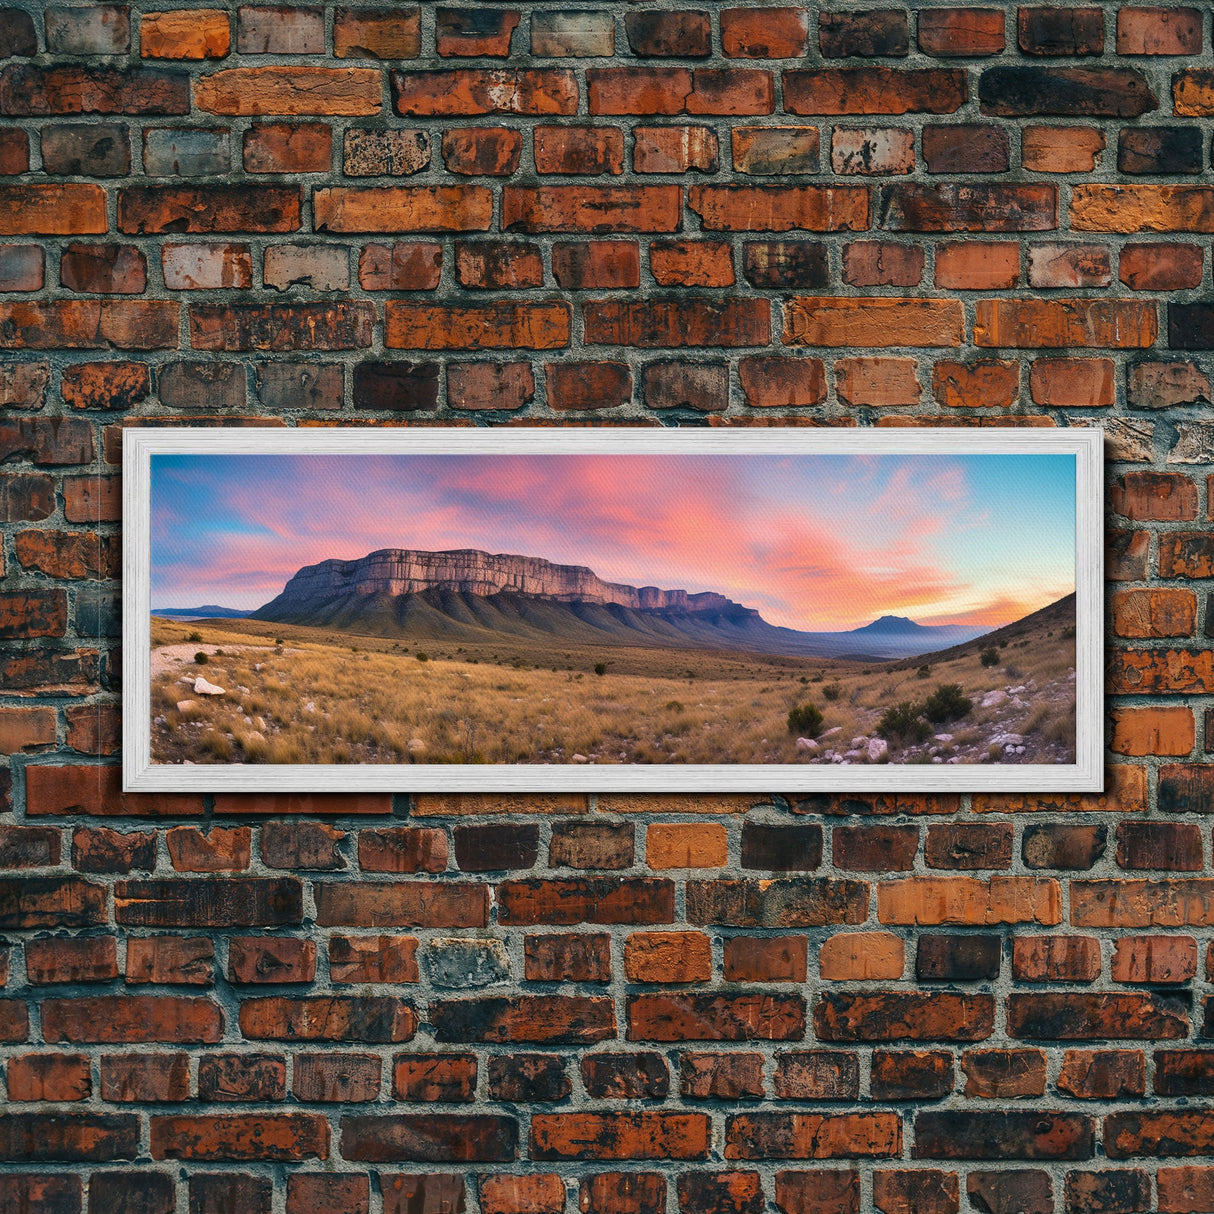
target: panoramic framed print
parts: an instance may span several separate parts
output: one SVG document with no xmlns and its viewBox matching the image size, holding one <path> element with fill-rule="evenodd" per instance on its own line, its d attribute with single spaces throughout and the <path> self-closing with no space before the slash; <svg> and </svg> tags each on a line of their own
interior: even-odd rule
<svg viewBox="0 0 1214 1214">
<path fill-rule="evenodd" d="M 124 436 L 124 787 L 136 791 L 327 790 L 1095 791 L 1102 787 L 1102 436 L 1098 428 L 1038 429 L 129 429 Z"/>
</svg>

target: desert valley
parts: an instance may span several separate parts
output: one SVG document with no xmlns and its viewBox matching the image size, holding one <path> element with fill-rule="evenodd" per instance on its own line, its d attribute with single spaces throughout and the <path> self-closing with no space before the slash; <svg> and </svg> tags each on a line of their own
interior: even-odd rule
<svg viewBox="0 0 1214 1214">
<path fill-rule="evenodd" d="M 442 763 L 647 764 L 1072 763 L 1075 750 L 1075 602 L 1073 594 L 992 632 L 972 625 L 925 627 L 892 615 L 844 632 L 803 632 L 771 625 L 756 611 L 713 591 L 697 594 L 603 581 L 588 568 L 472 549 L 438 552 L 385 548 L 354 561 L 325 560 L 299 569 L 273 599 L 249 614 L 212 605 L 152 612 L 152 758 L 156 763 Z"/>
</svg>

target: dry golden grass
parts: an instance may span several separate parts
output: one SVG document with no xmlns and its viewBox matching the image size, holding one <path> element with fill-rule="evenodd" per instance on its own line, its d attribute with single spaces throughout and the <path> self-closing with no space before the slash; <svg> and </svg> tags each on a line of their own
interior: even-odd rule
<svg viewBox="0 0 1214 1214">
<path fill-rule="evenodd" d="M 790 708 L 812 701 L 824 712 L 823 745 L 846 749 L 854 736 L 872 734 L 885 708 L 903 700 L 921 700 L 940 683 L 958 683 L 976 706 L 963 721 L 936 728 L 955 735 L 943 753 L 962 755 L 967 744 L 984 751 L 987 736 L 1000 729 L 1034 735 L 1057 756 L 1036 761 L 1073 761 L 1074 693 L 1066 677 L 1074 662 L 1074 642 L 1054 633 L 1008 644 L 995 668 L 982 667 L 976 653 L 933 664 L 929 677 L 919 677 L 916 668 L 685 650 L 616 649 L 608 653 L 556 643 L 546 650 L 513 642 L 456 647 L 429 640 L 412 647 L 401 642 L 244 621 L 200 624 L 153 620 L 153 761 L 208 763 L 571 763 L 576 755 L 597 763 L 803 763 L 809 760 L 786 725 Z M 1030 679 L 1044 692 L 1009 724 L 1008 711 L 976 707 L 984 692 Z M 199 675 L 226 689 L 219 698 L 195 695 L 191 683 Z M 195 650 L 209 655 L 205 665 L 193 661 Z M 593 673 L 598 662 L 608 665 L 603 676 Z M 832 700 L 823 690 L 838 686 Z"/>
</svg>

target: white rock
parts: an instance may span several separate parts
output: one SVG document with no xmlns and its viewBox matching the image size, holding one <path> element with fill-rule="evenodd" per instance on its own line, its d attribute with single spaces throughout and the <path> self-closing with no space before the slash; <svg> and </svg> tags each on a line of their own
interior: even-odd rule
<svg viewBox="0 0 1214 1214">
<path fill-rule="evenodd" d="M 823 738 L 833 736 L 842 732 L 842 726 L 835 726 L 825 731 L 819 736 Z"/>
<path fill-rule="evenodd" d="M 881 738 L 871 738 L 867 744 L 867 755 L 869 763 L 880 763 L 888 761 L 889 755 L 889 749 L 887 741 Z"/>
<path fill-rule="evenodd" d="M 576 753 L 571 756 L 571 762 L 575 764 L 585 764 L 589 761 L 586 755 Z"/>
<path fill-rule="evenodd" d="M 941 743 L 948 743 L 953 741 L 953 735 L 948 733 L 934 734 L 934 741 Z"/>
<path fill-rule="evenodd" d="M 995 690 L 986 694 L 981 702 L 981 708 L 987 708 L 994 707 L 1003 704 L 1008 698 L 1005 692 L 1000 690 Z"/>
<path fill-rule="evenodd" d="M 210 683 L 204 678 L 200 676 L 194 682 L 193 690 L 196 694 L 211 695 L 225 695 L 225 689 Z"/>
<path fill-rule="evenodd" d="M 310 713 L 314 713 L 318 710 L 316 710 L 315 702 L 309 701 L 304 705 L 304 711 Z"/>
<path fill-rule="evenodd" d="M 795 744 L 797 749 L 805 751 L 814 754 L 818 753 L 821 749 L 818 743 L 813 739 L 802 737 L 798 737 Z"/>
<path fill-rule="evenodd" d="M 184 713 L 196 707 L 196 702 L 192 700 L 177 701 L 176 708 L 179 713 Z"/>
<path fill-rule="evenodd" d="M 410 753 L 422 753 L 426 748 L 426 744 L 422 739 L 414 738 L 409 741 L 407 747 Z"/>
<path fill-rule="evenodd" d="M 942 757 L 936 754 L 931 760 L 933 764 L 942 764 L 944 761 Z"/>
<path fill-rule="evenodd" d="M 867 735 L 860 735 L 852 737 L 851 746 L 854 748 L 862 748 L 867 744 L 868 740 Z"/>
</svg>

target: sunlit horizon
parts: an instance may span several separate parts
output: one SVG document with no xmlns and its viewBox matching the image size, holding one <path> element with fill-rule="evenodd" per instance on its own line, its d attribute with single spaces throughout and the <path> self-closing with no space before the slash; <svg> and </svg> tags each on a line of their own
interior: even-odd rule
<svg viewBox="0 0 1214 1214">
<path fill-rule="evenodd" d="M 538 557 L 560 564 L 587 566 L 605 581 L 725 594 L 775 624 L 806 631 L 844 631 L 892 614 L 924 623 L 996 628 L 1052 603 L 1075 589 L 1075 458 L 1071 455 L 348 455 L 266 455 L 153 456 L 152 464 L 151 603 L 155 610 L 211 605 L 250 611 L 274 598 L 298 569 L 328 559 L 354 560 L 385 547 L 430 550 L 470 549 Z"/>
</svg>

